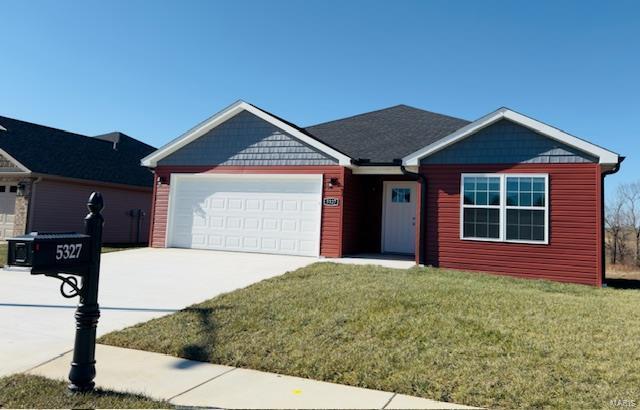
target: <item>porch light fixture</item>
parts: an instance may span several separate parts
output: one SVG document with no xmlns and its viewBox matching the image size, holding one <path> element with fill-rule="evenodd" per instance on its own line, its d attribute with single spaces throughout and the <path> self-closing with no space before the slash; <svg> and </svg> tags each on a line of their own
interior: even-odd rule
<svg viewBox="0 0 640 410">
<path fill-rule="evenodd" d="M 330 178 L 329 183 L 329 188 L 334 188 L 332 187 L 337 186 L 339 185 L 339 181 L 338 178 L 333 177 L 335 178 Z"/>
<path fill-rule="evenodd" d="M 17 184 L 16 195 L 21 197 L 26 195 L 26 183 L 22 182 L 20 182 Z"/>
</svg>

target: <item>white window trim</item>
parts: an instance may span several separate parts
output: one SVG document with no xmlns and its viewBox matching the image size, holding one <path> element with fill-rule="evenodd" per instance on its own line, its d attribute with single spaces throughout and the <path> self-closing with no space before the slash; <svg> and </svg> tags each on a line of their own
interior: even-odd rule
<svg viewBox="0 0 640 410">
<path fill-rule="evenodd" d="M 549 188 L 549 175 L 545 173 L 462 173 L 460 179 L 460 210 L 459 214 L 460 227 L 459 236 L 461 240 L 470 241 L 499 242 L 543 245 L 549 245 L 549 209 L 550 205 Z M 543 207 L 529 206 L 506 206 L 506 181 L 507 177 L 529 177 L 544 178 L 545 182 L 545 204 L 544 208 L 545 214 L 544 241 L 506 239 L 507 222 L 506 224 L 507 209 L 541 210 Z M 499 221 L 500 225 L 499 238 L 484 238 L 464 237 L 464 208 L 482 208 L 499 209 Z M 464 177 L 496 177 L 500 178 L 500 205 L 464 205 Z"/>
</svg>

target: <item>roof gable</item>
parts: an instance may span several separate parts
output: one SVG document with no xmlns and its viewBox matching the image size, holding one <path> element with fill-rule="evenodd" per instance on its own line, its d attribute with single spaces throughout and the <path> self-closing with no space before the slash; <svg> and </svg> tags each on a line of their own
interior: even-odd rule
<svg viewBox="0 0 640 410">
<path fill-rule="evenodd" d="M 551 138 L 546 137 L 528 128 L 506 119 L 502 119 L 463 139 L 421 159 L 420 164 L 509 164 L 532 163 L 589 163 L 598 162 L 598 159 L 594 157 Z"/>
<path fill-rule="evenodd" d="M 451 145 L 456 143 L 501 120 L 505 119 L 528 128 L 545 137 L 553 139 L 593 157 L 597 158 L 600 164 L 611 165 L 619 164 L 619 155 L 613 152 L 569 134 L 561 130 L 511 110 L 503 107 L 428 145 L 404 157 L 403 162 L 405 165 L 414 166 L 419 164 L 420 160 L 436 153 Z"/>
<path fill-rule="evenodd" d="M 286 166 L 305 165 L 309 166 L 322 165 L 334 165 L 338 163 L 336 159 L 300 141 L 279 128 L 247 111 L 241 111 L 201 136 L 158 161 L 157 165 L 194 166 L 217 165 L 240 166 L 264 166 L 275 165 Z"/>
<path fill-rule="evenodd" d="M 151 167 L 155 167 L 159 161 L 194 141 L 203 136 L 216 127 L 245 110 L 278 128 L 309 146 L 337 160 L 340 165 L 347 166 L 351 164 L 351 158 L 339 151 L 324 143 L 291 124 L 261 109 L 243 101 L 237 101 L 237 102 L 222 110 L 203 122 L 197 125 L 182 135 L 166 144 L 140 161 L 143 166 Z"/>
</svg>

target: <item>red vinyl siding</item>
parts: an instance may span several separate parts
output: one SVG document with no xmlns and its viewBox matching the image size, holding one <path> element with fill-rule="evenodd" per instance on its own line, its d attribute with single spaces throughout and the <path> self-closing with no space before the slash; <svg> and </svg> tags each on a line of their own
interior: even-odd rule
<svg viewBox="0 0 640 410">
<path fill-rule="evenodd" d="M 601 247 L 600 232 L 602 222 L 600 214 L 600 172 L 598 164 L 522 164 L 509 166 L 489 165 L 434 165 L 422 166 L 419 171 L 427 177 L 426 221 L 427 263 L 440 267 L 485 272 L 600 286 L 602 273 L 600 266 Z M 541 245 L 460 240 L 460 183 L 461 173 L 482 173 L 499 172 L 549 173 L 549 245 Z"/>
<path fill-rule="evenodd" d="M 340 204 L 336 207 L 322 207 L 320 251 L 321 255 L 327 257 L 342 257 L 342 220 L 344 179 L 344 168 L 340 166 L 258 166 L 248 167 L 226 166 L 202 167 L 180 166 L 162 166 L 155 169 L 156 179 L 161 176 L 165 182 L 156 187 L 154 194 L 153 219 L 151 238 L 151 247 L 166 247 L 167 214 L 169 198 L 170 177 L 171 173 L 237 173 L 260 174 L 323 174 L 323 197 L 336 197 L 340 199 Z M 333 187 L 329 187 L 330 178 L 338 178 L 338 184 Z"/>
</svg>

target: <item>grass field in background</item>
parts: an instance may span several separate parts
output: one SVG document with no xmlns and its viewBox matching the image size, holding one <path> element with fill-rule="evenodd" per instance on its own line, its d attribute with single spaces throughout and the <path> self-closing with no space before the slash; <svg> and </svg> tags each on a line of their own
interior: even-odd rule
<svg viewBox="0 0 640 410">
<path fill-rule="evenodd" d="M 396 270 L 379 267 L 317 263 L 290 273 L 223 295 L 173 314 L 104 336 L 101 343 L 165 353 L 180 357 L 401 393 L 470 405 L 505 408 L 542 407 L 598 408 L 609 406 L 611 400 L 640 400 L 640 291 L 597 288 L 427 268 Z"/>
</svg>

